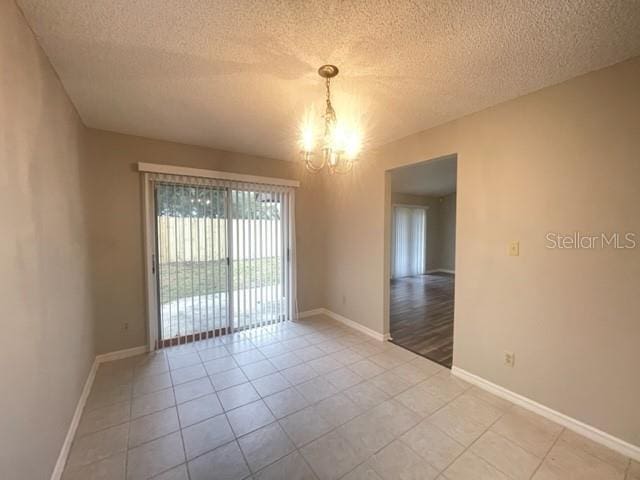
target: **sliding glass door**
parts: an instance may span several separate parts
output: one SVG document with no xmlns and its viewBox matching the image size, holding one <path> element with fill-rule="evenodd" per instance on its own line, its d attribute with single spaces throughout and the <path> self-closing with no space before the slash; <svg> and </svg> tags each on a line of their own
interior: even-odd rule
<svg viewBox="0 0 640 480">
<path fill-rule="evenodd" d="M 292 239 L 290 222 L 293 190 L 259 185 L 209 180 L 191 183 L 163 176 L 154 182 L 155 230 L 155 256 L 158 320 L 157 347 L 206 338 L 248 328 L 266 325 L 288 319 L 292 315 L 290 244 Z"/>
<path fill-rule="evenodd" d="M 394 206 L 393 215 L 392 258 L 392 278 L 419 275 L 425 273 L 426 255 L 426 209 L 422 207 L 402 206 Z"/>
<path fill-rule="evenodd" d="M 278 192 L 263 192 L 252 189 L 244 190 L 229 189 L 231 212 L 229 234 L 231 241 L 232 260 L 231 267 L 233 300 L 232 305 L 231 328 L 240 329 L 286 319 L 288 306 L 287 295 L 288 288 L 287 261 L 288 247 L 286 242 L 288 225 L 288 216 L 284 195 Z"/>
<path fill-rule="evenodd" d="M 157 272 L 159 310 L 159 339 L 165 340 L 227 329 L 229 307 L 229 254 L 227 232 L 228 225 L 227 214 L 228 193 L 226 189 L 166 183 L 158 183 L 155 187 Z"/>
</svg>

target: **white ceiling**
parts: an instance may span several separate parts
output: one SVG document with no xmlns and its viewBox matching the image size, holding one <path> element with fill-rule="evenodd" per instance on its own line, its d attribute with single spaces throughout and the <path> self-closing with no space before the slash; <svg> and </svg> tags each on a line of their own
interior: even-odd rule
<svg viewBox="0 0 640 480">
<path fill-rule="evenodd" d="M 640 0 L 448 0 L 427 2 L 391 0 L 342 1 L 256 0 L 100 0 L 17 0 L 86 124 L 91 127 L 291 160 L 296 160 L 296 129 L 304 110 L 313 102 L 321 110 L 324 90 L 315 69 L 326 62 L 339 65 L 341 72 L 334 85 L 337 116 L 355 116 L 364 124 L 368 146 L 387 142 L 563 80 L 640 54 Z"/>
<path fill-rule="evenodd" d="M 457 178 L 457 158 L 453 156 L 396 169 L 391 171 L 391 192 L 399 193 L 440 197 L 456 192 Z"/>
</svg>

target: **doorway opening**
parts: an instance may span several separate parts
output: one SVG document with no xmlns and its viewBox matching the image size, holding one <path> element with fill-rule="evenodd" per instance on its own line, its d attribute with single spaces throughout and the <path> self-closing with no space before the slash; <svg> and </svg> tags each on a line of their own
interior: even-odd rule
<svg viewBox="0 0 640 480">
<path fill-rule="evenodd" d="M 392 342 L 449 368 L 452 364 L 453 346 L 455 278 L 456 210 L 457 174 L 457 156 L 452 156 L 390 170 L 390 184 L 391 188 L 389 309 L 390 331 Z"/>
</svg>

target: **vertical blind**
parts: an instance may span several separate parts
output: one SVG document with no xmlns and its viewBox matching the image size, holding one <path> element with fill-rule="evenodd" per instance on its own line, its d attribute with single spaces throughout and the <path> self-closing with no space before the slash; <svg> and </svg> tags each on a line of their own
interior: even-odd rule
<svg viewBox="0 0 640 480">
<path fill-rule="evenodd" d="M 295 191 L 290 187 L 161 174 L 152 174 L 150 178 L 154 187 L 156 222 L 156 238 L 157 292 L 159 319 L 158 330 L 159 346 L 204 338 L 291 319 L 296 316 L 293 215 Z"/>
<path fill-rule="evenodd" d="M 395 206 L 393 220 L 393 244 L 392 267 L 392 278 L 397 278 L 406 276 L 417 275 L 425 273 L 426 249 L 426 212 L 425 208 L 402 206 Z"/>
</svg>

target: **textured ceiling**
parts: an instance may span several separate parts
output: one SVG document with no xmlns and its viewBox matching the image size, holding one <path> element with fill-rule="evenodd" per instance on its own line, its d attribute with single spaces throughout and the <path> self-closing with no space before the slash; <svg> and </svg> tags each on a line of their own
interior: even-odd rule
<svg viewBox="0 0 640 480">
<path fill-rule="evenodd" d="M 457 176 L 457 158 L 454 156 L 436 160 L 430 161 L 393 170 L 391 173 L 391 192 L 432 196 L 443 196 L 456 192 Z"/>
<path fill-rule="evenodd" d="M 342 70 L 334 85 L 336 114 L 358 119 L 363 125 L 369 147 L 396 139 L 520 95 L 640 54 L 640 0 L 479 0 L 419 1 L 368 0 L 364 1 L 238 0 L 17 0 L 86 124 L 91 127 L 291 160 L 295 160 L 297 126 L 305 108 L 314 103 L 320 111 L 325 91 L 315 69 L 323 63 L 335 63 Z"/>
</svg>

